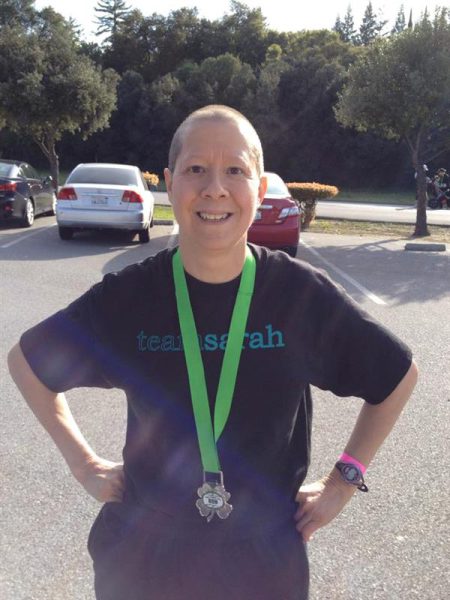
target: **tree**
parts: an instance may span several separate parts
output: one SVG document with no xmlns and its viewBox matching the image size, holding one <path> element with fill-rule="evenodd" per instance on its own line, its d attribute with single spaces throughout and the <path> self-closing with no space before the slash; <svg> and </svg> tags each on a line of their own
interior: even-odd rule
<svg viewBox="0 0 450 600">
<path fill-rule="evenodd" d="M 184 60 L 202 60 L 211 54 L 207 46 L 213 38 L 215 32 L 211 30 L 211 35 L 199 35 L 199 30 L 203 29 L 202 34 L 206 33 L 199 18 L 197 9 L 183 8 L 172 12 L 167 17 L 154 13 L 146 18 L 139 10 L 133 10 L 126 16 L 104 52 L 104 65 L 113 68 L 121 74 L 128 70 L 132 70 L 141 74 L 147 83 L 175 70 Z"/>
<path fill-rule="evenodd" d="M 221 22 L 220 27 L 229 40 L 228 52 L 238 56 L 241 61 L 247 63 L 254 68 L 264 61 L 267 45 L 267 33 L 266 20 L 262 13 L 261 8 L 250 9 L 247 5 L 236 0 L 230 0 L 232 12 L 224 16 Z"/>
<path fill-rule="evenodd" d="M 343 38 L 343 24 L 340 18 L 340 15 L 338 14 L 334 25 L 332 29 L 334 31 L 339 34 L 340 37 Z"/>
<path fill-rule="evenodd" d="M 159 136 L 155 134 L 153 120 L 153 106 L 149 94 L 149 88 L 145 83 L 141 75 L 132 71 L 128 71 L 123 74 L 117 89 L 117 108 L 111 116 L 111 127 L 96 135 L 97 148 L 96 149 L 99 160 L 107 162 L 118 162 L 142 165 L 143 169 L 153 168 L 153 163 L 149 163 L 147 159 L 148 153 L 159 144 Z"/>
<path fill-rule="evenodd" d="M 354 24 L 354 20 L 352 10 L 349 4 L 342 24 L 342 28 L 340 32 L 339 32 L 341 39 L 345 42 L 351 43 L 355 43 L 356 39 L 356 30 Z"/>
<path fill-rule="evenodd" d="M 267 115 L 267 123 L 275 122 L 275 127 L 262 129 L 266 153 L 271 170 L 279 171 L 281 175 L 291 181 L 334 181 L 337 174 L 341 175 L 343 166 L 348 160 L 339 141 L 340 133 L 332 108 L 337 99 L 336 95 L 342 86 L 348 66 L 362 50 L 340 40 L 336 33 L 325 30 L 302 32 L 292 37 L 281 67 L 267 73 L 270 77 L 268 81 L 261 80 L 261 74 L 256 97 L 262 116 L 264 112 L 260 102 L 261 92 L 265 92 L 261 100 L 272 94 L 273 100 L 267 105 L 273 116 Z M 261 85 L 266 82 L 274 85 L 265 86 Z M 279 121 L 278 127 L 275 120 Z"/>
<path fill-rule="evenodd" d="M 404 10 L 404 5 L 402 4 L 397 15 L 396 20 L 394 26 L 391 31 L 391 34 L 395 34 L 403 32 L 406 28 L 406 20 Z"/>
<path fill-rule="evenodd" d="M 116 33 L 121 23 L 130 11 L 130 7 L 126 5 L 125 0 L 100 0 L 95 8 L 94 6 L 94 11 L 99 15 L 96 19 L 97 27 L 96 35 L 109 34 L 105 41 L 110 41 L 111 39 Z"/>
<path fill-rule="evenodd" d="M 145 18 L 140 11 L 135 9 L 125 16 L 118 30 L 111 38 L 108 44 L 102 45 L 103 55 L 103 59 L 102 63 L 105 68 L 112 68 L 121 75 L 130 70 L 143 74 L 144 62 L 146 66 L 151 61 L 155 43 L 153 31 L 153 26 L 152 17 Z"/>
<path fill-rule="evenodd" d="M 371 2 L 369 2 L 365 10 L 359 30 L 358 40 L 360 44 L 365 46 L 371 43 L 379 36 L 387 21 L 379 19 L 378 20 L 375 14 Z"/>
<path fill-rule="evenodd" d="M 345 126 L 354 127 L 360 131 L 373 131 L 385 138 L 404 141 L 409 149 L 412 165 L 417 173 L 417 190 L 418 194 L 417 215 L 414 235 L 419 236 L 429 235 L 426 218 L 426 182 L 423 164 L 444 151 L 450 144 L 450 26 L 447 9 L 439 9 L 434 22 L 421 22 L 412 30 L 407 30 L 386 40 L 376 40 L 349 70 L 348 82 L 340 95 L 335 111 L 337 119 Z"/>
<path fill-rule="evenodd" d="M 97 130 L 105 127 L 115 105 L 118 75 L 111 71 L 101 71 L 90 59 L 79 52 L 76 38 L 71 25 L 49 7 L 40 12 L 32 29 L 16 27 L 4 27 L 0 33 L 0 116 L 11 130 L 33 139 L 48 159 L 55 188 L 58 184 L 59 161 L 55 145 L 64 132 L 79 132 L 84 139 Z"/>
<path fill-rule="evenodd" d="M 174 71 L 183 61 L 191 59 L 192 60 L 196 50 L 194 46 L 194 42 L 197 38 L 197 33 L 199 25 L 198 10 L 195 8 L 181 8 L 170 13 L 166 19 L 162 18 L 160 33 L 160 43 L 155 47 L 154 60 L 156 70 L 155 75 L 165 74 Z"/>
<path fill-rule="evenodd" d="M 267 48 L 266 55 L 266 63 L 273 63 L 274 61 L 278 61 L 281 59 L 282 53 L 283 52 L 281 47 L 279 44 L 273 43 Z"/>
<path fill-rule="evenodd" d="M 11 27 L 17 25 L 24 26 L 28 26 L 33 23 L 36 13 L 36 12 L 33 6 L 35 0 L 0 0 L 0 29 L 5 26 Z"/>
</svg>

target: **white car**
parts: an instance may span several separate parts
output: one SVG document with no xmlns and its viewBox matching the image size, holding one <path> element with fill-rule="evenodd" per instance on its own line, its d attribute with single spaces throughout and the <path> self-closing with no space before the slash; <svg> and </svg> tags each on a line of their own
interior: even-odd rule
<svg viewBox="0 0 450 600">
<path fill-rule="evenodd" d="M 103 163 L 84 163 L 75 167 L 58 193 L 57 199 L 56 214 L 60 238 L 64 240 L 70 240 L 77 229 L 118 229 L 138 232 L 140 243 L 149 242 L 149 229 L 153 224 L 154 199 L 138 166 Z"/>
</svg>

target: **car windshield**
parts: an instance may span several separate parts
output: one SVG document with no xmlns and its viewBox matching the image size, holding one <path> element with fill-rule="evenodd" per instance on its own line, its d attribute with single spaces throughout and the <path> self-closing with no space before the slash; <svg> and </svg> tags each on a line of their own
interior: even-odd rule
<svg viewBox="0 0 450 600">
<path fill-rule="evenodd" d="M 72 184 L 91 184 L 122 185 L 126 186 L 131 185 L 137 185 L 137 179 L 135 170 L 119 167 L 79 167 L 69 177 L 66 182 Z"/>
<path fill-rule="evenodd" d="M 286 185 L 283 181 L 278 175 L 270 173 L 266 173 L 268 180 L 268 186 L 266 194 L 269 195 L 281 195 L 290 196 L 289 190 Z"/>
<path fill-rule="evenodd" d="M 8 163 L 7 163 L 0 162 L 0 177 L 10 177 L 12 176 L 13 166 L 15 166 Z"/>
</svg>

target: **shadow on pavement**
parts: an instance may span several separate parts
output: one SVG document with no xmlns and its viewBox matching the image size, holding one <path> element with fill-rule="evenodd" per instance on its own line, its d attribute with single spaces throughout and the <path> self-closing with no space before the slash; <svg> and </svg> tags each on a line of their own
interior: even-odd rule
<svg viewBox="0 0 450 600">
<path fill-rule="evenodd" d="M 17 234 L 10 234 L 1 241 L 5 243 L 11 242 L 23 236 L 24 241 L 3 249 L 0 253 L 0 261 L 54 261 L 99 255 L 121 251 L 121 254 L 106 262 L 102 270 L 104 273 L 120 269 L 132 263 L 140 261 L 164 248 L 167 244 L 170 235 L 156 236 L 157 226 L 150 230 L 150 242 L 145 244 L 140 243 L 137 235 L 133 236 L 128 232 L 113 230 L 89 230 L 77 232 L 71 240 L 65 241 L 60 239 L 56 227 L 46 228 L 41 232 L 36 229 L 37 235 L 29 238 L 29 245 L 25 236 L 30 233 L 34 233 L 34 229 L 17 229 Z M 40 239 L 43 243 L 35 243 Z"/>
<path fill-rule="evenodd" d="M 450 296 L 450 257 L 448 252 L 410 252 L 403 250 L 406 240 L 402 238 L 391 238 L 366 241 L 355 237 L 350 243 L 347 237 L 312 233 L 304 236 L 306 242 L 328 261 L 354 279 L 360 284 L 392 305 L 411 303 L 423 303 Z M 0 251 L 0 261 L 61 261 L 105 254 L 101 274 L 118 270 L 151 256 L 162 250 L 170 243 L 176 243 L 178 239 L 165 232 L 158 236 L 159 225 L 151 230 L 149 244 L 140 244 L 136 235 L 132 241 L 129 233 L 115 230 L 87 231 L 77 232 L 72 240 L 64 241 L 59 238 L 56 227 L 45 228 L 37 235 Z M 306 248 L 300 245 L 297 256 L 320 269 L 328 271 L 331 278 L 344 286 L 355 299 L 361 302 L 366 299 L 362 292 L 346 281 L 335 271 L 323 263 Z M 34 230 L 18 228 L 17 235 L 21 236 Z M 3 241 L 15 241 L 16 232 L 7 235 Z M 107 254 L 112 253 L 109 261 Z"/>
<path fill-rule="evenodd" d="M 448 252 L 409 252 L 404 250 L 405 239 L 388 239 L 344 245 L 336 244 L 322 245 L 315 240 L 306 242 L 323 257 L 372 292 L 385 300 L 391 305 L 399 305 L 409 303 L 423 303 L 450 296 L 450 257 Z M 327 266 L 304 247 L 300 246 L 297 257 L 327 272 L 333 280 L 344 285 L 355 299 L 360 300 L 364 299 L 364 295 L 349 283 L 343 281 L 337 272 Z"/>
</svg>

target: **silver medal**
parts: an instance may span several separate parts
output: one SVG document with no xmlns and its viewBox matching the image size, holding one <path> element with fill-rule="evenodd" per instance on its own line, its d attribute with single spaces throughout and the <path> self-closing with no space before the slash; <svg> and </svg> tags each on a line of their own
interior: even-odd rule
<svg viewBox="0 0 450 600">
<path fill-rule="evenodd" d="M 208 477 L 203 484 L 197 491 L 199 498 L 196 502 L 196 504 L 201 516 L 206 517 L 207 521 L 210 522 L 216 514 L 221 519 L 227 519 L 233 508 L 232 504 L 228 504 L 231 494 L 227 492 L 223 484 L 223 474 L 221 472 L 217 474 L 217 480 L 215 481 Z"/>
</svg>

